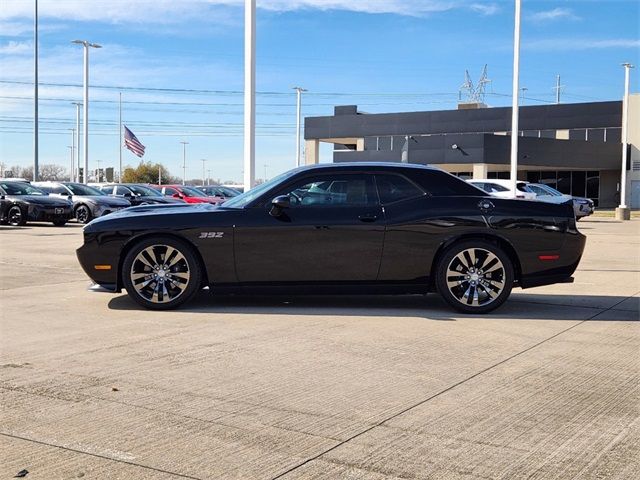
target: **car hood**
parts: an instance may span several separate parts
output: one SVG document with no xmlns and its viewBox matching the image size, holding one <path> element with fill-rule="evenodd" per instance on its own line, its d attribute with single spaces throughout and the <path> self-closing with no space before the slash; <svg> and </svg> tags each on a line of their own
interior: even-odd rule
<svg viewBox="0 0 640 480">
<path fill-rule="evenodd" d="M 37 205 L 52 206 L 57 206 L 66 207 L 70 206 L 70 202 L 64 198 L 58 198 L 49 196 L 41 195 L 7 195 L 6 197 L 13 200 L 18 201 L 22 201 Z"/>
<path fill-rule="evenodd" d="M 130 206 L 130 202 L 127 200 L 113 197 L 97 195 L 93 196 L 94 195 L 73 195 L 73 201 L 80 201 L 84 200 L 98 204 L 102 205 L 106 205 L 116 207 L 126 207 Z"/>
<path fill-rule="evenodd" d="M 100 231 L 121 228 L 135 228 L 144 223 L 143 217 L 153 222 L 162 222 L 162 218 L 169 217 L 168 225 L 174 226 L 178 223 L 188 223 L 188 219 L 192 214 L 213 213 L 223 210 L 222 209 L 209 203 L 204 203 L 190 204 L 181 202 L 179 203 L 142 205 L 128 208 L 111 214 L 107 216 L 97 218 L 85 227 L 85 232 Z"/>
</svg>

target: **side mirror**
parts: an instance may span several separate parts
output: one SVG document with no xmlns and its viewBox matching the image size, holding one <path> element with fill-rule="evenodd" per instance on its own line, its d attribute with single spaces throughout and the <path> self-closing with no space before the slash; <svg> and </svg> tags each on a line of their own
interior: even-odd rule
<svg viewBox="0 0 640 480">
<path fill-rule="evenodd" d="M 171 196 L 174 198 L 176 198 L 181 199 L 182 197 L 183 196 L 179 193 L 175 193 Z"/>
<path fill-rule="evenodd" d="M 283 210 L 291 207 L 290 198 L 288 195 L 282 195 L 274 198 L 271 203 L 270 215 L 277 217 L 281 215 Z"/>
<path fill-rule="evenodd" d="M 5 200 L 5 196 L 4 194 L 0 194 L 0 200 Z"/>
</svg>

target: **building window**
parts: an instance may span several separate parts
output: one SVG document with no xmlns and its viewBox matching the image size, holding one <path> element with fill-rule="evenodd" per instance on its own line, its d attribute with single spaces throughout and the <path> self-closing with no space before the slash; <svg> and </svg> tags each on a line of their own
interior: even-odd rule
<svg viewBox="0 0 640 480">
<path fill-rule="evenodd" d="M 550 138 L 555 139 L 556 137 L 556 130 L 541 130 L 540 133 L 540 138 Z"/>
<path fill-rule="evenodd" d="M 450 172 L 451 174 L 456 176 L 464 180 L 471 179 L 472 179 L 473 175 L 472 172 Z"/>
<path fill-rule="evenodd" d="M 586 140 L 587 130 L 585 129 L 571 129 L 573 130 L 569 130 L 569 139 L 572 140 Z"/>
<path fill-rule="evenodd" d="M 615 142 L 620 143 L 621 141 L 621 128 L 617 127 L 613 128 L 607 128 L 605 132 L 605 141 L 610 142 Z"/>
<path fill-rule="evenodd" d="M 510 177 L 510 172 L 506 171 L 502 171 L 504 172 L 488 172 L 488 174 L 487 178 L 492 179 L 509 179 Z"/>
<path fill-rule="evenodd" d="M 391 137 L 378 137 L 378 150 L 381 151 L 387 151 L 391 150 Z"/>
<path fill-rule="evenodd" d="M 604 142 L 605 140 L 605 129 L 601 128 L 597 129 L 588 129 L 587 132 L 587 139 L 588 141 L 599 142 Z"/>
</svg>

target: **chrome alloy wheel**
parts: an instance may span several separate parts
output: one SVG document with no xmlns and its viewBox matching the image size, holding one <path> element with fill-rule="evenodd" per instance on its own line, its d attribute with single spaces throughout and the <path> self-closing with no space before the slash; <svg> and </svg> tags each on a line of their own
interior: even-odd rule
<svg viewBox="0 0 640 480">
<path fill-rule="evenodd" d="M 482 248 L 468 248 L 455 255 L 447 267 L 446 278 L 447 287 L 454 298 L 464 305 L 475 306 L 482 306 L 490 304 L 501 294 L 505 287 L 505 268 L 501 260 L 494 253 Z"/>
<path fill-rule="evenodd" d="M 167 303 L 176 299 L 187 289 L 191 277 L 189 265 L 184 255 L 174 247 L 166 245 L 152 245 L 140 251 L 133 261 L 130 273 L 130 280 L 137 294 L 147 301 L 154 303 Z"/>
</svg>

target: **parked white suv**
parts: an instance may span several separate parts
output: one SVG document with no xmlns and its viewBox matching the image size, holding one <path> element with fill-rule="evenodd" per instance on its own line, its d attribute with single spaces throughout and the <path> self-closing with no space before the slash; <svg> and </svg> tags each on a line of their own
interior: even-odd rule
<svg viewBox="0 0 640 480">
<path fill-rule="evenodd" d="M 536 194 L 527 187 L 527 182 L 521 181 L 516 181 L 516 195 L 514 195 L 511 189 L 511 180 L 505 179 L 469 179 L 467 182 L 496 197 L 509 198 L 529 199 L 530 200 L 536 199 Z"/>
</svg>

